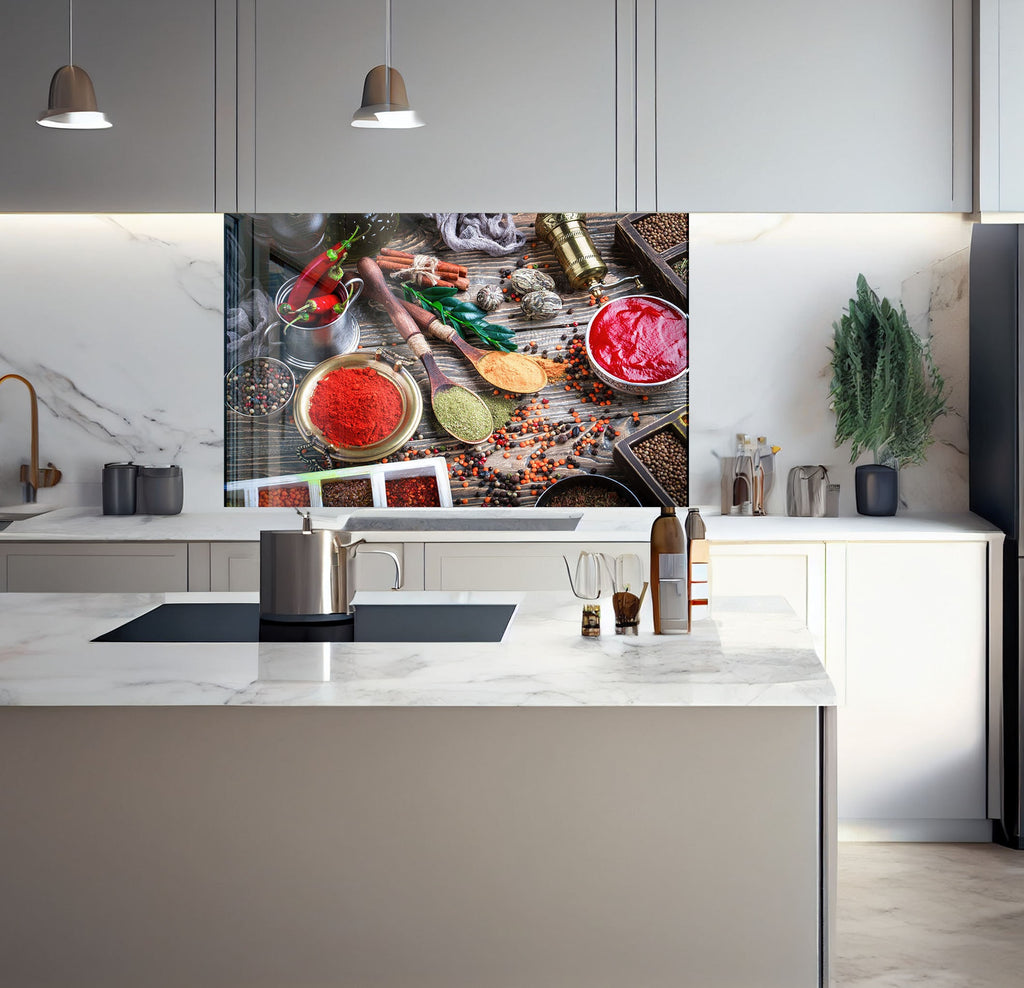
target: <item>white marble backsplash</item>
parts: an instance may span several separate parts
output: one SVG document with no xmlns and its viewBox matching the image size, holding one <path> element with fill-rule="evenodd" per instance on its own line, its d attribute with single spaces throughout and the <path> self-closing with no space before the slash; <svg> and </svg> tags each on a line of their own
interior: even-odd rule
<svg viewBox="0 0 1024 988">
<path fill-rule="evenodd" d="M 786 477 L 791 466 L 826 464 L 832 482 L 840 483 L 840 514 L 855 515 L 854 470 L 848 446 L 834 446 L 834 415 L 828 410 L 832 329 L 855 292 L 857 275 L 862 272 L 875 292 L 906 305 L 911 325 L 921 336 L 934 335 L 933 352 L 950 388 L 951 414 L 938 421 L 926 464 L 901 470 L 901 494 L 906 511 L 967 511 L 967 466 L 968 260 L 971 224 L 962 214 L 694 214 L 690 216 L 691 502 L 720 509 L 720 473 L 716 456 L 733 456 L 737 432 L 764 436 L 783 448 L 776 461 L 776 482 L 768 503 L 770 514 L 784 514 Z"/>
<path fill-rule="evenodd" d="M 833 447 L 834 418 L 827 408 L 831 330 L 853 292 L 859 271 L 880 294 L 903 300 L 916 330 L 933 335 L 937 361 L 950 386 L 951 414 L 939 422 L 927 464 L 903 471 L 902 495 L 913 511 L 964 510 L 967 505 L 967 250 L 971 224 L 960 214 L 867 215 L 695 214 L 691 216 L 691 502 L 717 511 L 719 503 L 718 455 L 731 455 L 737 431 L 764 435 L 783 448 L 769 511 L 784 514 L 785 473 L 796 464 L 825 463 L 842 490 L 841 512 L 853 515 L 853 471 L 848 450 Z M 223 450 L 223 217 L 219 215 L 39 215 L 0 215 L 0 285 L 8 305 L 0 343 L 0 374 L 15 371 L 32 380 L 40 395 L 40 461 L 52 460 L 65 474 L 59 487 L 40 492 L 40 500 L 65 505 L 99 505 L 101 464 L 126 458 L 145 463 L 180 463 L 185 473 L 185 512 L 216 511 L 222 504 Z M 0 389 L 0 505 L 20 500 L 16 468 L 28 458 L 28 402 L 24 388 L 9 382 Z"/>
<path fill-rule="evenodd" d="M 223 216 L 217 215 L 57 215 L 0 215 L 0 287 L 7 302 L 6 326 L 0 337 L 0 375 L 14 371 L 31 380 L 39 395 L 40 463 L 53 462 L 64 474 L 58 487 L 40 491 L 40 501 L 65 505 L 99 505 L 102 463 L 123 460 L 155 464 L 177 463 L 183 467 L 186 511 L 210 510 L 222 504 L 223 446 L 222 402 L 223 328 Z M 0 387 L 0 505 L 20 500 L 17 465 L 29 460 L 29 408 L 27 391 L 15 381 Z"/>
</svg>

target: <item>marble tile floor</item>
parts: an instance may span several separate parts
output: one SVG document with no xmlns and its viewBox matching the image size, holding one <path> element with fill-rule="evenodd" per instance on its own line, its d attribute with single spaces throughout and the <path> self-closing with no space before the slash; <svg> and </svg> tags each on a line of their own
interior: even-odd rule
<svg viewBox="0 0 1024 988">
<path fill-rule="evenodd" d="M 919 985 L 931 988 L 1013 988 L 1024 985 L 1024 852 L 986 844 L 840 843 L 838 859 L 838 899 L 835 953 L 832 972 L 834 988 L 905 988 Z"/>
</svg>

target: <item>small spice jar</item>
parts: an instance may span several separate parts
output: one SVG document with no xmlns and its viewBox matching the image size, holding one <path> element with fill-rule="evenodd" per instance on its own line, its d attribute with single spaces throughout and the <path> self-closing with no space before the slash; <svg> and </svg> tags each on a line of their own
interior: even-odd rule
<svg viewBox="0 0 1024 988">
<path fill-rule="evenodd" d="M 600 620 L 600 604 L 588 604 L 583 606 L 581 628 L 581 635 L 585 637 L 599 637 L 601 633 Z"/>
</svg>

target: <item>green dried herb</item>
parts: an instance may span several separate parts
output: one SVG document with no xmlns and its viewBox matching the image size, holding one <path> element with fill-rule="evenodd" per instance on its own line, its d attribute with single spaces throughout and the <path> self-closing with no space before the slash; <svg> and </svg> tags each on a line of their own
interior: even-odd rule
<svg viewBox="0 0 1024 988">
<path fill-rule="evenodd" d="M 457 288 L 437 286 L 423 289 L 419 289 L 406 282 L 403 286 L 403 292 L 407 300 L 415 303 L 437 315 L 445 325 L 451 326 L 466 340 L 466 330 L 471 331 L 484 345 L 506 352 L 516 351 L 516 345 L 511 341 L 514 334 L 510 328 L 487 322 L 486 313 L 472 302 L 456 299 Z"/>
<path fill-rule="evenodd" d="M 491 412 L 478 395 L 459 385 L 453 385 L 440 388 L 432 396 L 432 410 L 440 426 L 446 431 L 457 438 L 469 443 L 481 441 L 489 436 L 493 430 L 493 421 Z"/>
<path fill-rule="evenodd" d="M 831 368 L 833 372 L 829 395 L 836 417 L 835 444 L 852 441 L 851 463 L 865 450 L 873 451 L 877 463 L 892 458 L 902 465 L 923 462 L 926 450 L 933 440 L 931 430 L 936 418 L 946 412 L 944 381 L 933 362 L 929 346 L 912 331 L 902 304 L 897 308 L 871 291 L 863 275 L 858 276 L 856 298 L 850 300 L 847 313 L 834 326 Z"/>
</svg>

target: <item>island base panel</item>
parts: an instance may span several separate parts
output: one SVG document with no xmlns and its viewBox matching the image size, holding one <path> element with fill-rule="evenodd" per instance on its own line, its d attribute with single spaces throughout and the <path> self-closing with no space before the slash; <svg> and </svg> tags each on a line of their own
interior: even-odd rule
<svg viewBox="0 0 1024 988">
<path fill-rule="evenodd" d="M 0 790 L 4 795 L 4 838 L 0 845 L 0 946 L 6 982 L 22 986 L 318 986 L 372 988 L 602 988 L 723 985 L 792 988 L 819 985 L 821 738 L 818 708 L 420 708 L 8 708 L 0 711 Z"/>
</svg>

